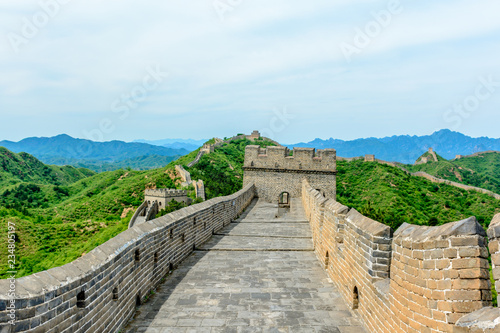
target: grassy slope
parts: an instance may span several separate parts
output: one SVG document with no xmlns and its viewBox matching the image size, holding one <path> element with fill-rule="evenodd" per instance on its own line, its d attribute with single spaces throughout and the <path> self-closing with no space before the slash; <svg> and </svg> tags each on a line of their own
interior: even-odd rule
<svg viewBox="0 0 500 333">
<path fill-rule="evenodd" d="M 337 191 L 337 198 L 339 202 L 355 208 L 365 215 L 391 226 L 393 229 L 397 229 L 403 222 L 422 225 L 440 225 L 448 222 L 460 220 L 472 216 L 476 216 L 485 229 L 494 215 L 500 212 L 500 201 L 489 196 L 475 192 L 470 192 L 448 185 L 432 183 L 423 178 L 410 176 L 400 169 L 376 163 L 366 163 L 362 161 L 354 161 L 352 162 L 338 162 Z"/>
<path fill-rule="evenodd" d="M 426 164 L 404 166 L 409 170 L 413 172 L 420 171 L 426 172 L 439 178 L 445 179 L 461 183 L 486 189 L 500 194 L 500 153 L 487 153 L 474 157 L 468 157 L 457 160 L 447 160 L 439 158 L 440 162 L 430 162 Z"/>
<path fill-rule="evenodd" d="M 23 184 L 4 192 L 0 200 L 0 220 L 3 228 L 2 232 L 6 232 L 7 221 L 15 221 L 19 240 L 16 246 L 17 254 L 20 259 L 18 277 L 65 264 L 77 258 L 126 229 L 135 208 L 140 205 L 144 197 L 144 189 L 148 187 L 175 187 L 174 183 L 166 172 L 167 168 L 150 171 L 129 171 L 123 170 L 101 173 L 66 186 Z M 6 263 L 4 259 L 0 264 L 0 277 L 5 277 Z M 0 258 L 6 258 L 6 247 L 0 247 Z"/>
</svg>

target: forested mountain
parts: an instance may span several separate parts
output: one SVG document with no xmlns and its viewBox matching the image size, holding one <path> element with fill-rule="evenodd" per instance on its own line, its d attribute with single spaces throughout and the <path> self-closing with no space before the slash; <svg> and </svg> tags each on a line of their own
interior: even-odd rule
<svg viewBox="0 0 500 333">
<path fill-rule="evenodd" d="M 185 149 L 175 149 L 142 143 L 129 143 L 121 141 L 97 142 L 81 139 L 76 139 L 64 134 L 48 138 L 38 138 L 34 137 L 24 139 L 18 142 L 4 141 L 0 141 L 0 146 L 4 147 L 16 153 L 25 152 L 30 154 L 47 164 L 83 166 L 98 170 L 99 168 L 110 169 L 117 169 L 124 166 L 133 166 L 137 158 L 144 158 L 147 156 L 155 156 L 170 157 L 170 161 L 188 153 L 189 151 Z M 152 158 L 153 167 L 158 165 L 159 158 Z M 152 168 L 146 163 L 142 163 L 142 168 Z M 111 165 L 119 162 L 125 162 L 114 166 Z"/>
<path fill-rule="evenodd" d="M 16 154 L 3 147 L 0 147 L 0 188 L 2 188 L 22 182 L 33 182 L 39 184 L 66 185 L 76 182 L 78 180 L 94 175 L 96 172 L 82 168 L 75 168 L 71 166 L 65 166 L 61 167 L 57 166 L 46 165 L 41 162 L 30 154 L 24 153 Z"/>
</svg>

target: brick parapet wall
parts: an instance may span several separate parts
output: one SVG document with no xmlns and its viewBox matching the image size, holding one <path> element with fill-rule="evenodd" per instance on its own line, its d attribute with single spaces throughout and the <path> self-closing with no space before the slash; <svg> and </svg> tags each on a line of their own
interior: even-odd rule
<svg viewBox="0 0 500 333">
<path fill-rule="evenodd" d="M 435 227 L 428 227 L 405 224 L 393 234 L 390 228 L 332 200 L 326 200 L 304 180 L 302 191 L 303 204 L 312 229 L 316 254 L 348 304 L 356 310 L 370 332 L 494 332 L 477 328 L 495 322 L 496 309 L 489 308 L 491 300 L 485 232 L 474 218 Z M 490 311 L 483 321 L 480 317 L 486 310 Z M 500 315 L 496 316 L 497 323 L 500 328 Z"/>
<path fill-rule="evenodd" d="M 492 299 L 488 268 L 488 254 L 486 246 L 485 232 L 474 217 L 466 220 L 446 224 L 438 227 L 427 227 L 404 224 L 395 232 L 393 244 L 393 264 L 391 268 L 391 295 L 394 301 L 393 312 L 410 328 L 420 331 L 427 327 L 436 331 L 452 331 L 457 320 L 464 315 L 490 305 Z"/>
<path fill-rule="evenodd" d="M 118 332 L 135 312 L 137 299 L 141 300 L 156 286 L 169 271 L 193 252 L 194 248 L 210 239 L 212 234 L 231 222 L 248 206 L 255 195 L 255 187 L 251 185 L 233 195 L 213 199 L 166 215 L 154 220 L 132 227 L 78 259 L 66 265 L 24 277 L 15 280 L 16 294 L 16 324 L 12 327 L 8 322 L 8 315 L 10 280 L 0 280 L 0 332 Z M 84 300 L 78 301 L 78 295 L 84 296 Z"/>
<path fill-rule="evenodd" d="M 487 333 L 500 332 L 500 308 L 485 307 L 461 318 L 457 321 L 454 333 Z M 497 214 L 490 223 L 487 233 L 489 240 L 488 247 L 491 255 L 492 271 L 492 275 L 495 282 L 495 289 L 500 292 L 500 214 Z"/>
<path fill-rule="evenodd" d="M 492 265 L 492 271 L 493 277 L 495 281 L 495 286 L 497 291 L 500 291 L 500 214 L 497 214 L 493 219 L 489 227 L 487 232 L 489 240 L 489 250 L 491 255 Z"/>
</svg>

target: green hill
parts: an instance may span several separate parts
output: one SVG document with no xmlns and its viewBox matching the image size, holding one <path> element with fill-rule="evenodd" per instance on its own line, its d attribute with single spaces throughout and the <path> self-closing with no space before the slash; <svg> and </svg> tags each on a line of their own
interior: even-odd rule
<svg viewBox="0 0 500 333">
<path fill-rule="evenodd" d="M 22 182 L 33 182 L 39 184 L 66 185 L 73 183 L 81 179 L 94 175 L 96 173 L 87 169 L 81 168 L 75 168 L 71 166 L 62 166 L 64 167 L 46 165 L 31 155 L 26 153 L 21 153 L 17 154 L 10 151 L 3 147 L 0 147 L 0 189 L 10 185 L 15 185 Z"/>
<path fill-rule="evenodd" d="M 174 183 L 164 168 L 152 171 L 131 171 L 121 170 L 101 173 L 81 180 L 67 186 L 43 185 L 24 183 L 12 189 L 8 189 L 3 192 L 0 201 L 0 218 L 4 227 L 7 225 L 6 221 L 13 221 L 16 225 L 18 242 L 16 246 L 17 254 L 20 259 L 18 271 L 20 276 L 62 265 L 75 259 L 123 231 L 127 229 L 129 221 L 134 211 L 143 201 L 145 187 L 175 187 Z M 6 265 L 3 261 L 0 271 L 5 271 Z"/>
<path fill-rule="evenodd" d="M 186 165 L 195 158 L 199 149 L 159 169 L 144 171 L 121 170 L 99 173 L 72 183 L 55 184 L 33 176 L 18 185 L 0 186 L 0 221 L 5 230 L 8 221 L 15 222 L 17 233 L 18 277 L 30 274 L 68 263 L 125 230 L 134 211 L 143 201 L 145 189 L 157 187 L 179 188 L 180 180 L 176 177 L 175 164 L 181 164 L 190 172 L 193 180 L 202 179 L 205 183 L 207 199 L 233 193 L 242 188 L 244 151 L 248 144 L 272 145 L 272 142 L 241 139 L 223 144 L 212 153 L 203 156 L 197 164 L 188 169 Z M 366 215 L 396 228 L 403 222 L 430 225 L 435 225 L 457 220 L 473 215 L 477 216 L 485 228 L 494 214 L 500 212 L 499 202 L 489 196 L 474 192 L 469 192 L 446 185 L 436 185 L 422 178 L 410 176 L 400 169 L 375 163 L 355 162 L 338 162 L 338 200 L 342 203 L 357 209 Z M 2 261 L 0 265 L 0 277 L 6 277 L 6 262 Z M 6 247 L 0 247 L 0 256 L 6 258 Z M 44 165 L 34 160 L 32 165 Z"/>
<path fill-rule="evenodd" d="M 16 251 L 19 258 L 18 277 L 65 264 L 72 261 L 125 230 L 135 210 L 143 201 L 145 188 L 175 188 L 180 186 L 180 180 L 176 178 L 175 165 L 181 162 L 185 165 L 194 159 L 198 150 L 185 156 L 180 160 L 158 169 L 146 171 L 120 170 L 100 173 L 66 185 L 56 185 L 41 178 L 32 177 L 17 185 L 0 187 L 0 224 L 6 229 L 7 221 L 15 222 L 17 231 Z M 203 179 L 207 185 L 207 198 L 234 193 L 242 187 L 242 168 L 245 146 L 253 143 L 248 140 L 239 140 L 232 143 L 227 143 L 208 156 L 204 156 L 197 165 L 188 170 L 194 174 L 193 179 Z M 33 158 L 31 168 L 51 168 Z M 7 265 L 3 260 L 0 264 L 0 277 L 6 277 Z M 0 247 L 0 256 L 7 259 L 6 248 Z M 207 162 L 213 166 L 204 167 Z M 262 141 L 262 145 L 272 144 Z"/>
<path fill-rule="evenodd" d="M 404 167 L 412 172 L 421 171 L 428 173 L 436 177 L 469 185 L 486 189 L 496 193 L 500 194 L 500 153 L 496 152 L 488 152 L 486 153 L 480 153 L 475 156 L 471 156 L 452 160 L 446 160 L 438 155 L 438 162 L 431 161 L 425 164 L 415 165 L 408 165 Z"/>
<path fill-rule="evenodd" d="M 365 215 L 390 226 L 395 230 L 404 222 L 422 225 L 440 225 L 448 222 L 460 220 L 472 216 L 476 216 L 485 229 L 495 214 L 500 212 L 500 201 L 490 196 L 473 191 L 469 192 L 449 185 L 433 183 L 423 178 L 410 175 L 398 168 L 376 163 L 368 163 L 359 160 L 351 162 L 338 161 L 337 190 L 337 200 L 343 204 L 355 208 Z"/>
</svg>

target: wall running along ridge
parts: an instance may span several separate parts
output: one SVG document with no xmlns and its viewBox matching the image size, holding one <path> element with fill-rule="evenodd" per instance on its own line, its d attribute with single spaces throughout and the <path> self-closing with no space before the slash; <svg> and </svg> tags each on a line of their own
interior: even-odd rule
<svg viewBox="0 0 500 333">
<path fill-rule="evenodd" d="M 7 294 L 10 286 L 10 280 L 0 280 L 0 332 L 33 332 L 37 333 L 76 332 L 118 332 L 135 313 L 136 303 L 140 303 L 170 270 L 191 254 L 196 247 L 211 238 L 212 234 L 227 225 L 244 211 L 255 195 L 255 187 L 250 185 L 230 196 L 215 198 L 199 204 L 187 207 L 164 216 L 133 227 L 127 230 L 78 259 L 61 267 L 54 268 L 15 280 L 16 290 L 16 317 L 15 326 L 10 326 L 7 307 L 10 302 Z"/>
<path fill-rule="evenodd" d="M 394 234 L 390 227 L 370 219 L 332 199 L 325 198 L 306 181 L 302 181 L 302 201 L 312 229 L 316 255 L 350 307 L 356 311 L 370 332 L 452 332 L 469 333 L 500 332 L 500 309 L 490 307 L 492 297 L 489 276 L 488 254 L 485 230 L 472 218 L 435 227 L 429 227 L 403 224 Z M 494 277 L 500 287 L 500 213 L 494 219 L 488 231 L 492 256 Z"/>
<path fill-rule="evenodd" d="M 500 195 L 493 192 L 489 190 L 459 183 L 447 180 L 441 179 L 424 172 L 414 172 L 416 173 L 411 173 L 412 176 L 416 176 L 425 178 L 430 181 L 434 183 L 442 183 L 456 187 L 462 189 L 469 191 L 476 191 L 481 193 L 486 194 L 500 200 Z"/>
<path fill-rule="evenodd" d="M 447 185 L 453 186 L 464 190 L 471 191 L 476 191 L 481 193 L 486 194 L 496 199 L 500 200 L 500 194 L 495 193 L 489 190 L 460 183 L 448 180 L 442 179 L 421 171 L 413 173 L 404 168 L 401 163 L 388 162 L 380 159 L 376 159 L 374 155 L 365 155 L 365 157 L 361 157 L 345 158 L 337 156 L 337 160 L 341 161 L 345 161 L 349 162 L 357 160 L 363 160 L 366 162 L 377 162 L 386 165 L 399 168 L 411 176 L 420 177 L 424 178 L 434 183 L 443 183 Z M 495 152 L 493 151 L 489 151 L 485 152 L 470 155 L 466 157 L 476 156 L 480 156 L 482 154 Z"/>
</svg>

